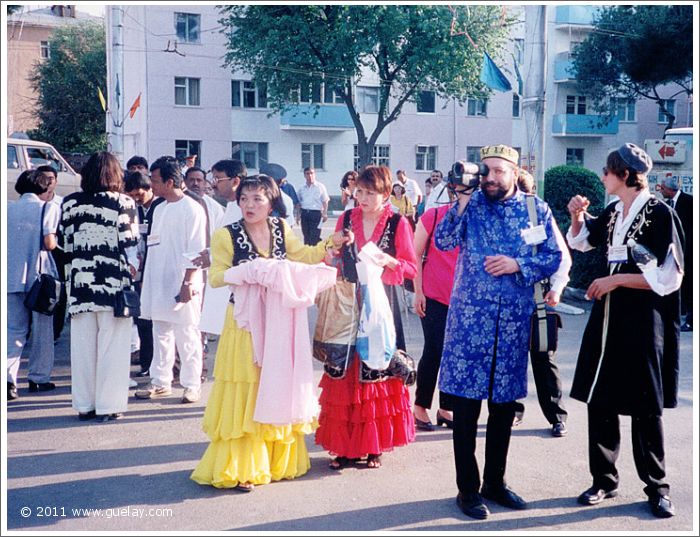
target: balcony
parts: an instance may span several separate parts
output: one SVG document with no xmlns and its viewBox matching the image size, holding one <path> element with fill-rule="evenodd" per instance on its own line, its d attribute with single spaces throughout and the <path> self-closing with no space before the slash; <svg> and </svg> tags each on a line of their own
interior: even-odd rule
<svg viewBox="0 0 700 537">
<path fill-rule="evenodd" d="M 598 9 L 596 6 L 574 5 L 568 5 L 566 6 L 557 6 L 556 8 L 555 23 L 558 28 L 565 28 L 571 26 L 588 27 L 592 27 L 594 15 Z"/>
<path fill-rule="evenodd" d="M 321 105 L 317 106 L 312 104 L 301 104 L 299 105 L 293 105 L 290 110 L 285 111 L 281 113 L 280 118 L 281 128 L 284 130 L 332 130 L 341 131 L 354 129 L 354 125 L 346 106 L 330 105 Z"/>
<path fill-rule="evenodd" d="M 555 55 L 554 68 L 554 83 L 570 82 L 575 81 L 575 78 L 573 68 L 573 60 L 571 54 L 566 52 Z"/>
<path fill-rule="evenodd" d="M 581 137 L 600 137 L 606 135 L 617 135 L 619 128 L 619 121 L 617 116 L 611 119 L 609 123 L 605 124 L 600 124 L 602 116 L 589 114 L 585 115 L 575 114 L 556 114 L 553 116 L 552 131 L 552 135 L 556 137 L 572 136 Z"/>
</svg>

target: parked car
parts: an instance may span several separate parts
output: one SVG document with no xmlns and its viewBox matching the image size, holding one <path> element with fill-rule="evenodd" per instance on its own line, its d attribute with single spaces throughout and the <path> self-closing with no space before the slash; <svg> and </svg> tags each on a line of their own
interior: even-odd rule
<svg viewBox="0 0 700 537">
<path fill-rule="evenodd" d="M 27 169 L 34 169 L 43 165 L 49 165 L 58 171 L 56 192 L 63 197 L 80 189 L 81 176 L 77 173 L 73 169 L 52 145 L 42 142 L 27 139 L 13 138 L 8 138 L 7 142 L 6 179 L 6 188 L 8 200 L 15 200 L 19 197 L 14 188 L 15 183 L 20 174 Z"/>
</svg>

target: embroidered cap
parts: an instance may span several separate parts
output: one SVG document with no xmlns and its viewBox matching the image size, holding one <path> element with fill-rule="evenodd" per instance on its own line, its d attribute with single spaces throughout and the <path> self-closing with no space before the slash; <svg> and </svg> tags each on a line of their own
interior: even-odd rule
<svg viewBox="0 0 700 537">
<path fill-rule="evenodd" d="M 519 155 L 517 151 L 511 147 L 502 144 L 500 145 L 482 147 L 480 151 L 480 156 L 482 160 L 486 158 L 500 158 L 512 163 L 517 167 L 519 163 Z"/>
<path fill-rule="evenodd" d="M 640 173 L 647 174 L 652 168 L 653 164 L 651 158 L 643 149 L 632 143 L 626 143 L 619 148 L 618 152 L 623 161 L 631 168 Z"/>
</svg>

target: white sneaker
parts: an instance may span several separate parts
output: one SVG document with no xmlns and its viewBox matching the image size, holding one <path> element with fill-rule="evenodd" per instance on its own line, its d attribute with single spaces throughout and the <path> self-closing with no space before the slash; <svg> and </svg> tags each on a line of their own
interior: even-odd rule
<svg viewBox="0 0 700 537">
<path fill-rule="evenodd" d="M 135 380 L 130 378 L 129 381 L 129 388 L 134 388 L 138 386 L 138 384 Z"/>
<path fill-rule="evenodd" d="M 135 393 L 135 397 L 141 399 L 145 399 L 160 398 L 170 396 L 172 393 L 172 389 L 169 387 L 164 387 L 158 386 L 154 384 L 149 384 L 145 389 L 141 390 L 137 390 Z"/>
<path fill-rule="evenodd" d="M 185 388 L 183 392 L 182 403 L 194 403 L 199 401 L 201 393 L 200 389 Z"/>
</svg>

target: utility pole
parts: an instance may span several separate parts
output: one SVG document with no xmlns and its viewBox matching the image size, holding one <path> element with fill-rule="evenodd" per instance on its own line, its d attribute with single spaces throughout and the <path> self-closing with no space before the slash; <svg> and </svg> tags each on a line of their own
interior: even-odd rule
<svg viewBox="0 0 700 537">
<path fill-rule="evenodd" d="M 111 6 L 107 8 L 105 20 L 107 36 L 107 70 L 109 105 L 106 123 L 108 138 L 108 150 L 114 154 L 122 163 L 124 159 L 124 141 L 123 122 L 124 118 L 123 93 L 123 34 L 122 11 L 120 6 Z"/>
<path fill-rule="evenodd" d="M 527 68 L 527 73 L 524 84 L 523 114 L 525 118 L 527 146 L 529 160 L 527 164 L 529 169 L 534 156 L 535 172 L 533 176 L 537 182 L 538 192 L 543 193 L 545 165 L 545 147 L 546 127 L 545 123 L 547 64 L 547 5 L 525 5 L 525 64 Z"/>
</svg>

